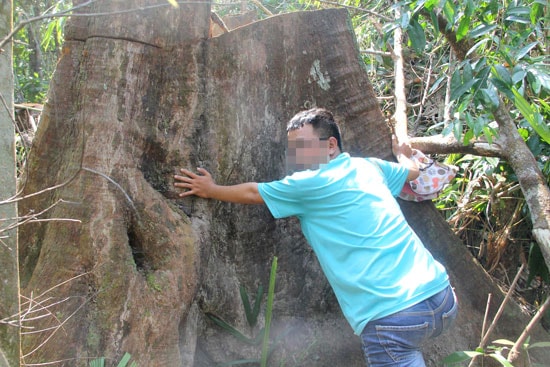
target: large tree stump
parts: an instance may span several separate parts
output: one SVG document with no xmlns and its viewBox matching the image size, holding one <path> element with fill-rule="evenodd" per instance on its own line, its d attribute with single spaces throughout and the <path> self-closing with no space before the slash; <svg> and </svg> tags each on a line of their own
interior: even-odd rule
<svg viewBox="0 0 550 367">
<path fill-rule="evenodd" d="M 51 317 L 27 323 L 39 329 L 63 325 L 53 334 L 52 330 L 24 336 L 25 362 L 68 361 L 59 365 L 86 365 L 88 359 L 104 355 L 115 360 L 127 351 L 143 366 L 211 366 L 221 362 L 259 357 L 259 347 L 241 343 L 206 315 L 216 315 L 251 337 L 257 335 L 263 323 L 263 312 L 256 327 L 247 326 L 238 288 L 243 285 L 251 297 L 261 284 L 267 289 L 270 265 L 275 255 L 279 258 L 272 338 L 279 340 L 271 357 L 274 364 L 306 366 L 364 366 L 359 341 L 345 321 L 309 246 L 304 241 L 295 218 L 275 221 L 265 207 L 236 205 L 193 198 L 178 199 L 172 177 L 178 167 L 207 167 L 220 184 L 278 179 L 284 176 L 285 125 L 295 112 L 315 105 L 330 108 L 342 122 L 345 148 L 352 153 L 391 159 L 391 138 L 358 53 L 346 10 L 291 13 L 251 24 L 214 38 L 208 38 L 210 11 L 208 4 L 189 3 L 176 10 L 167 6 L 108 16 L 74 17 L 68 25 L 65 44 L 29 161 L 24 195 L 47 190 L 22 202 L 19 213 L 39 212 L 53 205 L 41 218 L 51 220 L 27 225 L 21 230 L 21 258 L 24 292 L 34 307 L 50 305 Z M 456 350 L 472 348 L 477 341 L 487 291 L 497 290 L 458 242 L 437 212 L 428 204 L 404 204 L 405 212 L 418 214 L 412 225 L 452 272 L 463 309 L 454 332 L 429 348 L 429 365 L 438 366 L 442 357 Z M 97 2 L 85 12 L 104 13 L 137 7 L 139 0 Z M 518 331 L 520 324 L 515 320 L 506 333 Z M 56 218 L 76 219 L 80 222 L 62 221 Z"/>
</svg>

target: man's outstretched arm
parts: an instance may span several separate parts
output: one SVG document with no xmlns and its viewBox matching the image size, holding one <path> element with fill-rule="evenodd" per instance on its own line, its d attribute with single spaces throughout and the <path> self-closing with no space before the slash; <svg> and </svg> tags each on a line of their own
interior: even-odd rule
<svg viewBox="0 0 550 367">
<path fill-rule="evenodd" d="M 204 198 L 209 198 L 222 201 L 244 204 L 262 204 L 264 202 L 258 190 L 258 184 L 255 182 L 250 182 L 234 185 L 227 186 L 217 185 L 208 171 L 202 168 L 198 168 L 198 175 L 186 169 L 180 169 L 181 175 L 174 175 L 176 181 L 173 186 L 186 189 L 188 190 L 183 192 L 178 196 L 183 197 L 194 195 Z"/>
</svg>

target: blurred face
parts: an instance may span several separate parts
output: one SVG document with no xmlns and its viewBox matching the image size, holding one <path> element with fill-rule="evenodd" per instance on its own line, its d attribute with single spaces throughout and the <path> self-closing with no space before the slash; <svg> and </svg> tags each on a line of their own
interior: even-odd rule
<svg viewBox="0 0 550 367">
<path fill-rule="evenodd" d="M 314 132 L 312 125 L 306 124 L 302 128 L 288 132 L 287 168 L 292 171 L 297 171 L 309 169 L 318 169 L 320 165 L 328 163 L 331 158 L 331 140 L 336 138 L 322 139 Z"/>
</svg>

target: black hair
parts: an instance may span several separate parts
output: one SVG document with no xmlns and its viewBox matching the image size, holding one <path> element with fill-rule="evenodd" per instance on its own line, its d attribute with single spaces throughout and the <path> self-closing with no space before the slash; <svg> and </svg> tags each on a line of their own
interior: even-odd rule
<svg viewBox="0 0 550 367">
<path fill-rule="evenodd" d="M 343 153 L 340 129 L 331 112 L 323 108 L 316 108 L 318 107 L 299 112 L 290 120 L 287 126 L 287 132 L 288 132 L 302 128 L 304 125 L 309 124 L 312 126 L 314 132 L 318 135 L 320 139 L 325 140 L 331 137 L 336 138 L 338 147 L 341 152 Z"/>
</svg>

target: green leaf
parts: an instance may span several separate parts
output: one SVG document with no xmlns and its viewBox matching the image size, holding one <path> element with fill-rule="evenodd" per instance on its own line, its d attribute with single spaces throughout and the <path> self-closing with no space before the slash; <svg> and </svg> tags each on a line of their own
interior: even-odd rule
<svg viewBox="0 0 550 367">
<path fill-rule="evenodd" d="M 466 146 L 467 146 L 474 137 L 474 131 L 470 129 L 464 134 L 463 141 L 463 145 Z"/>
<path fill-rule="evenodd" d="M 467 81 L 466 82 L 459 85 L 455 85 L 451 84 L 451 95 L 450 97 L 451 101 L 457 100 L 458 99 L 465 93 L 470 90 L 473 85 L 476 81 L 475 79 L 471 79 Z"/>
<path fill-rule="evenodd" d="M 507 68 L 502 65 L 495 65 L 493 68 L 493 74 L 509 86 L 512 86 L 513 82 L 512 83 L 512 78 Z"/>
<path fill-rule="evenodd" d="M 443 12 L 450 26 L 455 23 L 454 22 L 454 18 L 456 11 L 455 6 L 452 1 L 448 0 L 446 0 L 444 5 L 443 8 Z"/>
<path fill-rule="evenodd" d="M 515 67 L 512 72 L 512 80 L 513 84 L 515 84 L 522 81 L 525 77 L 527 73 L 525 69 L 523 67 L 519 66 L 517 67 Z"/>
<path fill-rule="evenodd" d="M 461 121 L 459 120 L 455 120 L 453 123 L 453 133 L 458 142 L 459 141 L 462 139 L 463 126 Z"/>
<path fill-rule="evenodd" d="M 536 41 L 529 44 L 518 50 L 515 54 L 515 60 L 516 62 L 520 60 L 526 55 L 535 47 L 541 43 L 538 41 Z"/>
<path fill-rule="evenodd" d="M 256 340 L 252 338 L 247 337 L 238 330 L 220 318 L 212 314 L 208 313 L 205 315 L 216 324 L 224 329 L 239 340 L 247 344 L 252 345 L 256 345 L 258 344 Z"/>
<path fill-rule="evenodd" d="M 256 297 L 254 303 L 253 311 L 253 315 L 255 315 L 256 320 L 258 315 L 259 315 L 262 297 L 263 297 L 263 286 L 260 285 L 256 294 Z"/>
<path fill-rule="evenodd" d="M 267 367 L 267 361 L 269 348 L 268 348 L 270 329 L 271 322 L 272 318 L 273 298 L 274 298 L 275 282 L 277 266 L 277 258 L 276 255 L 273 259 L 270 275 L 269 285 L 268 290 L 268 296 L 266 308 L 265 327 L 263 341 L 262 345 L 261 362 L 260 367 Z"/>
<path fill-rule="evenodd" d="M 546 347 L 550 347 L 550 342 L 538 342 L 530 345 L 528 349 L 541 347 L 546 348 Z"/>
<path fill-rule="evenodd" d="M 407 29 L 410 23 L 410 12 L 404 12 L 402 13 L 401 22 L 401 28 L 403 29 Z"/>
<path fill-rule="evenodd" d="M 486 127 L 483 127 L 483 134 L 485 137 L 488 143 L 491 144 L 493 143 L 493 137 L 497 135 L 496 134 L 494 130 L 488 126 L 484 126 Z"/>
<path fill-rule="evenodd" d="M 498 25 L 496 24 L 483 24 L 478 26 L 473 29 L 472 30 L 469 35 L 470 38 L 476 38 L 478 37 L 489 33 L 496 29 Z M 485 40 L 489 42 L 489 39 Z"/>
<path fill-rule="evenodd" d="M 466 81 L 473 79 L 473 73 L 472 66 L 470 62 L 465 62 L 463 66 L 462 78 L 465 82 Z"/>
<path fill-rule="evenodd" d="M 447 356 L 442 360 L 445 365 L 455 364 L 474 358 L 472 357 L 483 355 L 483 353 L 474 351 L 458 351 L 460 352 L 455 352 Z"/>
<path fill-rule="evenodd" d="M 464 37 L 465 38 L 468 33 L 469 29 L 469 24 L 470 26 L 471 21 L 470 17 L 465 15 L 461 19 L 458 27 L 456 33 L 456 38 L 457 42 L 461 41 Z"/>
<path fill-rule="evenodd" d="M 424 5 L 425 9 L 430 10 L 428 11 L 432 12 L 435 6 L 439 4 L 440 1 L 438 0 L 428 0 Z"/>
<path fill-rule="evenodd" d="M 549 68 L 545 65 L 536 64 L 528 67 L 527 72 L 527 77 L 533 80 L 537 80 L 544 89 L 548 92 L 550 92 L 550 72 Z"/>
<path fill-rule="evenodd" d="M 523 24 L 530 24 L 531 22 L 530 16 L 531 12 L 531 8 L 526 6 L 512 6 L 507 9 L 504 17 L 505 21 L 511 22 L 515 22 Z"/>
<path fill-rule="evenodd" d="M 245 290 L 244 286 L 241 285 L 239 289 L 241 298 L 245 312 L 246 317 L 248 322 L 250 326 L 254 326 L 255 323 L 253 319 L 252 309 L 249 300 L 248 295 Z"/>
<path fill-rule="evenodd" d="M 496 344 L 512 346 L 515 344 L 514 342 L 506 339 L 498 339 L 496 340 L 495 340 L 491 343 Z"/>
<path fill-rule="evenodd" d="M 256 325 L 258 316 L 260 311 L 261 301 L 263 294 L 263 288 L 260 284 L 254 301 L 254 305 L 252 308 L 248 296 L 244 287 L 242 285 L 240 288 L 240 294 L 248 324 L 252 327 Z"/>
<path fill-rule="evenodd" d="M 411 19 L 407 32 L 413 48 L 418 54 L 423 54 L 426 44 L 426 39 L 423 27 L 418 23 L 417 19 Z"/>
<path fill-rule="evenodd" d="M 431 10 L 429 12 L 432 26 L 434 27 L 434 34 L 436 37 L 440 35 L 439 23 L 437 19 L 437 15 L 435 11 Z"/>
<path fill-rule="evenodd" d="M 490 358 L 491 357 L 499 362 L 502 366 L 507 367 L 514 367 L 508 360 L 501 355 L 496 353 L 492 353 L 494 354 L 490 354 Z"/>
<path fill-rule="evenodd" d="M 501 92 L 506 95 L 509 99 L 513 100 L 514 99 L 514 95 L 509 85 L 502 81 L 501 79 L 497 78 L 489 78 L 490 82 Z"/>
<path fill-rule="evenodd" d="M 546 143 L 550 144 L 550 127 L 546 123 L 542 117 L 529 103 L 515 88 L 512 88 L 512 92 L 514 96 L 514 104 L 518 109 L 526 120 L 537 133 Z"/>
<path fill-rule="evenodd" d="M 90 360 L 89 367 L 104 367 L 105 365 L 105 357 L 102 357 L 95 359 L 91 361 Z"/>
<path fill-rule="evenodd" d="M 480 90 L 481 95 L 483 103 L 487 108 L 488 106 L 491 110 L 495 110 L 499 105 L 499 97 L 494 88 L 485 88 Z"/>
</svg>

